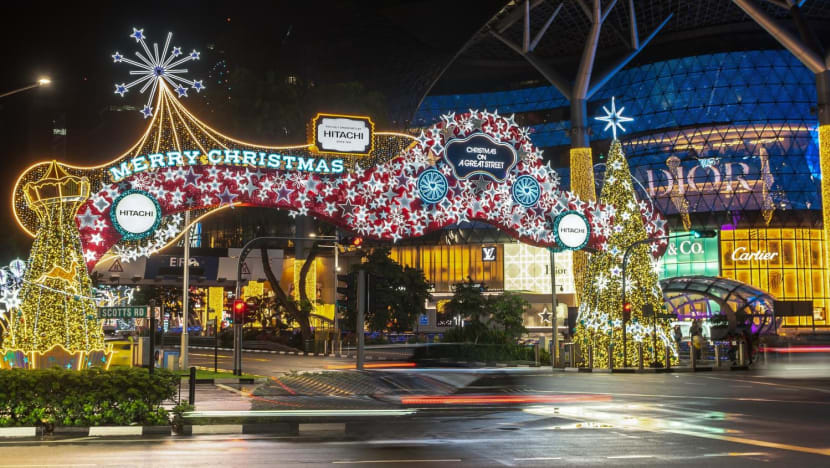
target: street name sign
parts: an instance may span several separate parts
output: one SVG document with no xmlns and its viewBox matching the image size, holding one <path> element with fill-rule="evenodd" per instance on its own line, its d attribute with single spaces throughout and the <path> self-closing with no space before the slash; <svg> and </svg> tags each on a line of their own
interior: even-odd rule
<svg viewBox="0 0 830 468">
<path fill-rule="evenodd" d="M 148 317 L 148 306 L 123 306 L 119 307 L 98 307 L 98 319 L 121 319 L 144 318 Z"/>
</svg>

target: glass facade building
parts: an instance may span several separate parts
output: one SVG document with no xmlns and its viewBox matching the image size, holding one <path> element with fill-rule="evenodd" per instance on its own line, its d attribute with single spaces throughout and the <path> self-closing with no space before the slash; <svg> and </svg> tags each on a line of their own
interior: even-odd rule
<svg viewBox="0 0 830 468">
<path fill-rule="evenodd" d="M 617 73 L 588 103 L 588 116 L 600 115 L 613 96 L 633 120 L 621 138 L 640 197 L 649 199 L 668 217 L 674 233 L 703 228 L 719 230 L 720 239 L 674 239 L 659 266 L 660 279 L 690 275 L 723 276 L 760 288 L 780 300 L 813 300 L 816 326 L 825 327 L 827 303 L 821 223 L 820 173 L 817 128 L 815 76 L 788 52 L 780 49 L 715 53 L 671 59 L 630 67 Z M 557 166 L 563 166 L 570 141 L 569 103 L 552 85 L 486 93 L 427 96 L 416 114 L 415 125 L 428 126 L 448 112 L 464 113 L 471 109 L 496 109 L 502 114 L 516 113 L 516 121 L 531 128 L 533 140 Z M 605 123 L 590 118 L 594 146 L 597 189 L 602 185 L 604 170 L 601 137 Z M 811 317 L 785 318 L 785 326 L 812 326 Z M 768 260 L 739 260 L 759 249 L 771 255 Z M 558 167 L 566 188 L 569 184 L 569 168 Z M 505 283 L 513 280 L 505 266 Z"/>
</svg>

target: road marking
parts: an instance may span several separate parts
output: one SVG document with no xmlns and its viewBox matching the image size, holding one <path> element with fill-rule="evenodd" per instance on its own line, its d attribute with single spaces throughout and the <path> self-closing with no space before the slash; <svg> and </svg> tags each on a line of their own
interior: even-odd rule
<svg viewBox="0 0 830 468">
<path fill-rule="evenodd" d="M 736 456 L 764 456 L 769 455 L 765 452 L 728 452 L 726 453 L 722 453 L 704 454 L 703 457 L 715 457 Z"/>
<path fill-rule="evenodd" d="M 715 400 L 726 400 L 730 401 L 739 400 L 744 400 L 760 402 L 777 403 L 816 404 L 819 405 L 830 405 L 830 401 L 818 401 L 788 400 L 755 398 L 716 397 L 705 396 L 687 395 L 655 394 L 629 393 L 593 392 L 594 395 L 604 395 L 624 397 L 640 397 L 689 400 L 692 399 Z M 584 392 L 563 390 L 540 390 L 539 393 L 556 393 L 579 394 L 584 394 Z"/>
<path fill-rule="evenodd" d="M 432 463 L 461 462 L 461 459 L 386 459 L 384 460 L 354 460 L 332 461 L 332 464 L 358 464 L 381 463 Z"/>
<path fill-rule="evenodd" d="M 830 456 L 830 449 L 823 449 L 780 443 L 751 439 L 737 437 L 695 432 L 682 430 L 667 430 L 667 432 L 696 437 L 733 442 L 741 444 L 792 451 L 821 455 L 826 456 Z"/>
<path fill-rule="evenodd" d="M 821 392 L 826 393 L 830 393 L 830 390 L 820 388 L 812 387 L 808 387 L 775 383 L 750 380 L 736 378 L 734 379 L 727 379 L 718 377 L 706 376 L 700 376 L 702 377 L 711 379 L 732 381 L 739 380 L 744 382 L 755 383 L 755 384 L 772 386 L 802 390 L 808 390 Z"/>
</svg>

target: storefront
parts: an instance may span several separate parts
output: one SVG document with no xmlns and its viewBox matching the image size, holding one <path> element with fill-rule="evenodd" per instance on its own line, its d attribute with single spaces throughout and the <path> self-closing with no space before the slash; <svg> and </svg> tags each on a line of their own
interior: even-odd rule
<svg viewBox="0 0 830 468">
<path fill-rule="evenodd" d="M 669 240 L 667 251 L 659 261 L 658 274 L 660 279 L 684 276 L 700 275 L 705 276 L 719 276 L 720 270 L 719 242 L 717 237 L 711 238 L 696 238 L 684 232 L 672 233 L 673 238 Z"/>
<path fill-rule="evenodd" d="M 822 229 L 740 229 L 721 232 L 721 276 L 737 280 L 768 292 L 778 300 L 811 300 L 813 304 L 813 317 L 784 317 L 784 326 L 819 327 L 827 327 L 826 311 L 828 304 L 828 297 L 825 288 L 827 278 L 824 265 L 824 246 Z"/>
</svg>

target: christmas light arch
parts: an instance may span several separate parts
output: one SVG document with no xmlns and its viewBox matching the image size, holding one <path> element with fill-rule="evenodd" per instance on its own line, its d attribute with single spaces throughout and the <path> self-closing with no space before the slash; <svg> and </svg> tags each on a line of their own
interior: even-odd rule
<svg viewBox="0 0 830 468">
<path fill-rule="evenodd" d="M 131 148 L 110 162 L 86 168 L 53 161 L 33 164 L 21 174 L 13 189 L 12 203 L 15 219 L 28 234 L 45 235 L 49 229 L 27 198 L 26 188 L 60 174 L 63 185 L 86 184 L 88 197 L 71 199 L 75 225 L 60 228 L 75 231 L 64 235 L 77 240 L 77 252 L 87 271 L 72 278 L 64 293 L 81 304 L 89 287 L 88 272 L 105 257 L 115 256 L 126 262 L 158 251 L 178 239 L 186 230 L 183 213 L 191 212 L 191 225 L 218 211 L 237 206 L 255 206 L 289 210 L 292 216 L 309 215 L 369 238 L 394 242 L 469 221 L 489 223 L 520 241 L 537 246 L 558 248 L 553 227 L 557 215 L 573 210 L 585 217 L 591 227 L 587 247 L 601 250 L 614 225 L 614 208 L 588 201 L 562 189 L 557 171 L 542 163 L 541 151 L 532 144 L 529 130 L 497 112 L 472 110 L 463 114 L 450 114 L 417 136 L 393 132 L 375 132 L 370 118 L 359 117 L 372 127 L 371 142 L 365 155 L 320 152 L 313 142 L 289 146 L 272 146 L 240 141 L 215 130 L 188 111 L 181 102 L 182 86 L 157 75 L 153 86 L 154 95 L 145 107 L 152 110 L 145 133 Z M 139 192 L 152 198 L 158 217 L 148 237 L 130 236 L 113 222 L 114 203 L 126 194 Z M 447 157 L 446 146 L 468 140 L 492 142 L 503 154 L 503 162 L 482 161 L 483 170 L 466 170 L 463 177 L 456 172 L 458 162 Z M 650 204 L 643 204 L 639 211 L 651 236 L 658 238 L 667 235 L 665 221 Z M 71 270 L 68 264 L 31 280 L 54 289 L 69 281 L 58 276 Z M 666 241 L 656 241 L 652 254 L 657 258 L 666 247 Z M 501 173 L 488 175 L 488 164 L 501 164 Z M 97 346 L 80 346 L 89 354 Z M 36 351 L 49 348 L 41 341 Z M 55 338 L 55 346 L 64 344 Z"/>
<path fill-rule="evenodd" d="M 513 119 L 494 112 L 472 110 L 465 114 L 445 116 L 440 122 L 415 137 L 401 133 L 375 132 L 374 148 L 368 156 L 346 156 L 342 174 L 326 174 L 286 167 L 276 169 L 241 163 L 242 155 L 279 155 L 284 159 L 330 161 L 344 156 L 316 152 L 311 143 L 288 147 L 258 145 L 234 139 L 214 130 L 191 114 L 162 81 L 158 88 L 154 115 L 141 139 L 120 157 L 105 164 L 87 168 L 57 163 L 61 169 L 74 176 L 87 178 L 92 188 L 90 197 L 79 209 L 76 218 L 85 262 L 89 270 L 106 255 L 116 255 L 127 261 L 153 253 L 177 239 L 185 229 L 182 220 L 184 211 L 191 211 L 197 220 L 229 206 L 257 206 L 289 210 L 295 215 L 309 215 L 334 224 L 368 238 L 395 242 L 466 221 L 482 221 L 495 226 L 523 242 L 544 247 L 557 247 L 552 225 L 558 213 L 578 210 L 592 225 L 588 247 L 600 248 L 614 222 L 613 211 L 592 201 L 584 202 L 570 192 L 562 190 L 557 172 L 541 162 L 541 152 L 531 143 L 528 129 L 518 126 Z M 502 183 L 482 175 L 458 179 L 442 152 L 446 143 L 480 133 L 513 147 L 520 158 Z M 110 215 L 114 201 L 125 192 L 138 190 L 152 195 L 162 211 L 161 222 L 148 240 L 131 240 L 116 229 Z M 41 178 L 51 163 L 31 165 L 18 179 L 13 194 L 14 215 L 24 230 L 32 234 L 37 218 L 25 201 L 22 190 L 26 183 Z M 423 200 L 417 178 L 429 170 L 444 176 L 447 187 L 437 199 Z M 131 161 L 145 155 L 173 156 L 184 163 L 136 171 Z M 647 204 L 640 212 L 655 238 L 665 235 L 665 220 Z M 540 188 L 539 195 L 517 200 L 513 186 L 517 181 L 524 185 L 534 180 Z M 114 181 L 113 168 L 130 167 L 134 172 Z M 187 165 L 187 159 L 177 155 L 190 152 L 198 153 Z M 238 155 L 237 163 L 226 163 L 227 154 Z M 658 243 L 657 256 L 666 244 Z"/>
</svg>

